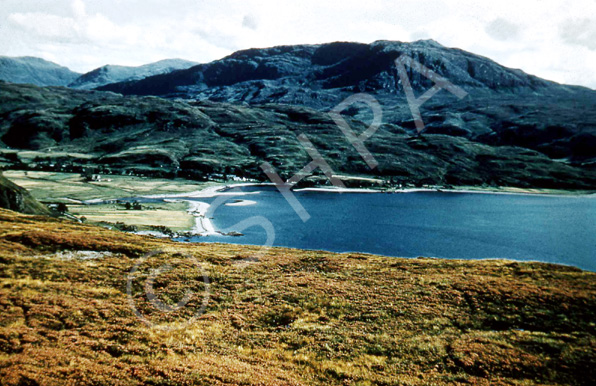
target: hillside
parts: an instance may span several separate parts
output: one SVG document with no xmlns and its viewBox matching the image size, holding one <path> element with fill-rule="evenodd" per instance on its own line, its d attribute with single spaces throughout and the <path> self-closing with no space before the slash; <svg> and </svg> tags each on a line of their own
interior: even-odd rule
<svg viewBox="0 0 596 386">
<path fill-rule="evenodd" d="M 0 378 L 3 385 L 43 384 L 54 385 L 86 383 L 120 385 L 322 385 L 406 384 L 411 385 L 519 385 L 523 384 L 589 385 L 596 376 L 592 364 L 595 360 L 596 275 L 575 268 L 537 263 L 391 258 L 367 255 L 272 249 L 251 262 L 257 247 L 211 244 L 183 244 L 120 233 L 96 227 L 0 210 Z M 152 294 L 171 307 L 191 290 L 186 306 L 169 313 L 158 313 L 146 295 L 149 270 L 167 262 L 172 269 L 155 277 Z M 148 322 L 159 326 L 151 328 L 135 316 L 135 308 Z M 127 296 L 127 276 L 136 267 L 133 275 Z M 147 257 L 150 251 L 163 251 Z"/>
<path fill-rule="evenodd" d="M 42 86 L 66 86 L 81 75 L 59 65 L 39 58 L 31 57 L 8 57 L 0 56 L 0 80 L 14 83 L 31 84 Z"/>
<path fill-rule="evenodd" d="M 422 40 L 411 43 L 380 41 L 369 44 L 340 42 L 318 45 L 302 45 L 243 50 L 222 59 L 173 73 L 150 77 L 143 80 L 107 85 L 99 89 L 131 95 L 147 95 L 250 104 L 278 103 L 304 106 L 326 112 L 354 93 L 365 92 L 375 97 L 384 108 L 384 122 L 401 126 L 411 133 L 415 132 L 413 119 L 404 96 L 403 87 L 394 62 L 404 53 L 466 91 L 468 95 L 460 101 L 447 91 L 440 91 L 421 108 L 428 133 L 441 134 L 462 137 L 484 144 L 521 146 L 542 152 L 554 159 L 561 159 L 580 164 L 593 163 L 596 159 L 596 91 L 580 87 L 562 85 L 527 74 L 520 70 L 507 68 L 487 58 L 458 49 L 445 47 L 432 40 Z M 419 96 L 434 84 L 412 68 L 407 68 L 414 92 Z M 370 119 L 370 112 L 361 106 L 354 106 L 350 113 L 360 120 Z"/>
<path fill-rule="evenodd" d="M 112 83 L 139 80 L 151 76 L 172 72 L 177 70 L 186 69 L 197 64 L 197 63 L 180 59 L 167 59 L 160 61 L 140 66 L 134 67 L 128 66 L 108 65 L 101 67 L 82 75 L 72 82 L 68 84 L 68 87 L 79 89 L 92 89 Z"/>
<path fill-rule="evenodd" d="M 50 213 L 47 208 L 32 197 L 27 190 L 13 183 L 7 179 L 0 173 L 0 208 L 3 208 L 27 214 L 42 215 L 46 215 Z"/>
<path fill-rule="evenodd" d="M 422 40 L 410 43 L 391 41 L 378 41 L 370 44 L 343 42 L 314 45 L 281 46 L 269 48 L 240 50 L 220 60 L 199 65 L 182 72 L 153 77 L 144 80 L 108 86 L 103 89 L 132 94 L 157 95 L 186 95 L 198 98 L 208 97 L 229 101 L 244 101 L 257 103 L 276 102 L 329 107 L 329 103 L 337 103 L 341 100 L 337 92 L 378 91 L 393 91 L 400 83 L 394 61 L 403 54 L 408 55 L 469 92 L 517 92 L 527 90 L 563 90 L 572 91 L 574 87 L 564 86 L 526 74 L 522 71 L 506 68 L 488 59 L 462 50 L 445 47 L 433 40 Z M 410 70 L 412 86 L 419 90 L 433 84 L 419 73 Z M 301 95 L 303 96 L 302 103 L 297 103 Z M 246 93 L 252 90 L 259 93 Z"/>
<path fill-rule="evenodd" d="M 461 137 L 438 134 L 410 135 L 407 129 L 393 124 L 382 125 L 376 134 L 365 143 L 379 163 L 377 168 L 371 170 L 327 114 L 311 108 L 278 104 L 251 106 L 209 102 L 175 101 L 153 97 L 121 96 L 113 93 L 77 91 L 64 88 L 48 88 L 0 83 L 0 138 L 6 146 L 0 150 L 0 162 L 7 167 L 81 172 L 85 169 L 101 172 L 143 174 L 155 176 L 177 176 L 204 179 L 213 174 L 237 175 L 263 180 L 267 179 L 260 167 L 263 161 L 270 162 L 283 177 L 289 178 L 312 160 L 296 137 L 305 133 L 323 157 L 338 174 L 381 177 L 399 184 L 482 185 L 572 189 L 594 189 L 596 185 L 596 171 L 551 159 L 545 154 L 527 148 L 507 146 L 490 146 Z M 347 121 L 357 133 L 366 129 L 365 123 L 346 116 Z"/>
</svg>

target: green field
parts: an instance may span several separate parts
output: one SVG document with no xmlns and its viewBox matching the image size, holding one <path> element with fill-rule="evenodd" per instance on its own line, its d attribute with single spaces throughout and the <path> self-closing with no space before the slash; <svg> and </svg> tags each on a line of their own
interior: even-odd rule
<svg viewBox="0 0 596 386">
<path fill-rule="evenodd" d="M 195 218 L 187 213 L 187 203 L 179 202 L 181 203 L 169 203 L 151 204 L 144 206 L 144 210 L 126 210 L 123 206 L 118 204 L 86 205 L 68 205 L 70 213 L 78 217 L 85 217 L 88 222 L 100 224 L 101 223 L 111 223 L 122 222 L 131 226 L 136 226 L 141 230 L 147 230 L 151 226 L 164 226 L 174 231 L 188 231 L 193 227 Z"/>
<path fill-rule="evenodd" d="M 104 176 L 102 182 L 86 182 L 84 177 L 76 173 L 41 172 L 35 171 L 14 171 L 10 170 L 3 172 L 4 176 L 20 186 L 24 187 L 37 199 L 41 201 L 64 202 L 82 201 L 94 199 L 114 199 L 144 195 L 152 195 L 185 193 L 200 190 L 215 183 L 203 183 L 180 179 L 164 179 L 114 175 Z"/>
<path fill-rule="evenodd" d="M 25 171 L 4 171 L 4 176 L 19 185 L 27 189 L 37 200 L 47 203 L 66 203 L 71 214 L 78 217 L 85 217 L 89 223 L 100 224 L 121 222 L 129 225 L 136 226 L 141 230 L 148 230 L 152 226 L 165 226 L 174 231 L 188 231 L 194 226 L 194 217 L 187 213 L 187 205 L 183 203 L 164 203 L 143 205 L 144 210 L 126 210 L 123 205 L 115 204 L 103 204 L 85 205 L 82 201 L 91 200 L 108 200 L 145 195 L 160 195 L 186 193 L 203 189 L 215 183 L 203 183 L 180 179 L 171 180 L 128 176 L 103 176 L 102 182 L 86 182 L 85 178 L 79 174 L 50 172 Z"/>
</svg>

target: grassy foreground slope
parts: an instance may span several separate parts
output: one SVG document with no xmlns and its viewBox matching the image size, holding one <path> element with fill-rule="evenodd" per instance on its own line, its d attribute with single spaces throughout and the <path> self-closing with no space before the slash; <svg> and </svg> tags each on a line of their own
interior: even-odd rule
<svg viewBox="0 0 596 386">
<path fill-rule="evenodd" d="M 54 385 L 77 384 L 112 385 L 304 385 L 327 384 L 355 385 L 538 384 L 590 384 L 596 377 L 594 366 L 596 359 L 596 275 L 569 267 L 537 263 L 391 258 L 367 255 L 272 249 L 253 262 L 246 260 L 259 251 L 256 247 L 210 244 L 177 244 L 49 218 L 28 216 L 0 209 L 0 385 Z M 184 308 L 168 313 L 158 313 L 145 296 L 150 269 L 162 266 L 167 261 L 172 269 L 157 275 L 152 286 L 160 300 L 172 306 L 190 290 L 194 293 Z M 135 265 L 138 269 L 131 283 L 131 302 L 148 321 L 171 329 L 152 328 L 139 320 L 130 306 L 127 291 L 127 276 Z M 205 311 L 192 325 L 185 323 L 201 309 L 207 290 L 210 294 Z M 146 252 L 163 251 L 144 259 Z M 204 274 L 209 276 L 210 286 L 205 285 Z"/>
</svg>

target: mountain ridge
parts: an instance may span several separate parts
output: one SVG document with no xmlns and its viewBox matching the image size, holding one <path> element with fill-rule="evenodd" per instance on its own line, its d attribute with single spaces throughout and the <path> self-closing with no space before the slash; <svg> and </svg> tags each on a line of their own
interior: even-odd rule
<svg viewBox="0 0 596 386">
<path fill-rule="evenodd" d="M 402 55 L 407 55 L 466 91 L 470 95 L 461 101 L 446 91 L 440 91 L 421 107 L 422 117 L 426 127 L 426 133 L 459 136 L 484 144 L 521 146 L 542 152 L 553 158 L 581 164 L 594 162 L 596 158 L 596 91 L 579 86 L 563 85 L 527 74 L 521 70 L 507 68 L 487 58 L 455 48 L 447 48 L 434 41 L 424 40 L 411 43 L 379 41 L 370 44 L 345 42 L 311 45 L 279 46 L 270 48 L 241 50 L 219 60 L 172 73 L 149 77 L 142 80 L 110 84 L 97 89 L 129 95 L 145 95 L 240 104 L 260 105 L 269 103 L 305 106 L 321 111 L 328 111 L 348 97 L 357 93 L 366 93 L 374 97 L 383 107 L 383 122 L 400 126 L 412 133 L 416 132 L 415 123 L 394 61 Z M 406 67 L 415 94 L 420 95 L 435 84 L 418 72 Z M 372 119 L 369 109 L 351 106 L 351 114 L 362 122 Z M 582 134 L 594 150 L 585 149 L 574 151 L 584 140 L 569 139 Z"/>
<path fill-rule="evenodd" d="M 0 80 L 16 83 L 33 84 L 39 86 L 66 86 L 81 75 L 65 67 L 43 59 L 29 56 L 17 57 L 0 56 Z"/>
<path fill-rule="evenodd" d="M 82 74 L 71 70 L 64 66 L 36 57 L 27 56 L 23 57 L 16 57 L 0 56 L 0 80 L 18 84 L 33 84 L 37 86 L 62 86 L 77 89 L 91 89 L 117 82 L 135 80 L 139 80 L 149 76 L 176 71 L 194 66 L 199 63 L 182 59 L 166 59 L 138 66 L 106 65 Z"/>
<path fill-rule="evenodd" d="M 507 68 L 486 57 L 470 53 L 458 48 L 448 48 L 433 40 L 421 40 L 410 43 L 380 40 L 369 44 L 350 42 L 337 42 L 322 44 L 287 45 L 259 49 L 255 48 L 237 51 L 221 59 L 195 66 L 185 70 L 190 80 L 201 81 L 209 88 L 223 86 L 255 80 L 273 80 L 283 78 L 288 75 L 309 75 L 308 81 L 316 80 L 323 89 L 329 88 L 356 87 L 359 81 L 364 81 L 376 90 L 383 87 L 382 80 L 366 78 L 367 75 L 387 75 L 383 73 L 393 69 L 395 60 L 402 54 L 408 55 L 438 72 L 452 82 L 461 86 L 470 85 L 487 88 L 494 87 L 520 87 L 559 86 L 565 88 L 581 86 L 566 86 L 530 75 L 519 69 Z M 163 92 L 150 94 L 144 90 L 136 87 L 146 86 L 158 77 L 149 77 L 141 81 L 134 81 L 110 85 L 101 89 L 121 92 L 125 94 L 169 96 Z M 179 96 L 187 92 L 189 96 L 200 96 L 201 84 L 186 83 L 183 88 L 172 81 L 172 93 L 180 92 Z M 444 68 L 448 56 L 450 60 L 474 59 L 476 63 L 470 63 L 463 73 L 455 64 L 448 68 Z M 504 78 L 500 82 L 493 77 L 486 77 L 487 69 Z M 487 68 L 474 69 L 473 65 L 481 65 Z M 169 74 L 164 74 L 159 78 L 167 78 Z M 392 83 L 396 83 L 397 79 L 393 76 Z M 419 76 L 414 80 L 423 81 Z M 364 72 L 358 70 L 369 70 Z"/>
<path fill-rule="evenodd" d="M 175 71 L 188 68 L 198 64 L 198 63 L 181 59 L 166 59 L 139 66 L 106 65 L 95 69 L 82 75 L 67 86 L 71 88 L 82 89 L 93 89 L 105 85 L 122 81 L 128 81 L 139 80 L 151 76 Z"/>
<path fill-rule="evenodd" d="M 527 74 L 520 70 L 506 68 L 487 58 L 427 40 L 411 43 L 379 41 L 370 44 L 346 42 L 312 45 L 291 45 L 238 51 L 220 60 L 138 80 L 112 84 L 87 92 L 66 89 L 21 87 L 0 83 L 1 109 L 0 138 L 10 151 L 26 150 L 88 153 L 98 168 L 109 167 L 125 170 L 139 168 L 147 172 L 203 178 L 211 173 L 242 174 L 253 178 L 262 177 L 259 162 L 269 161 L 287 177 L 308 158 L 295 139 L 300 132 L 314 138 L 313 142 L 325 148 L 325 156 L 335 157 L 334 166 L 339 172 L 353 175 L 386 176 L 410 183 L 485 184 L 546 187 L 553 188 L 558 184 L 584 189 L 593 189 L 592 172 L 596 163 L 596 92 L 580 87 L 562 85 Z M 359 93 L 365 93 L 379 101 L 383 115 L 382 128 L 368 143 L 382 160 L 380 170 L 370 171 L 350 151 L 328 112 L 345 98 Z M 416 121 L 404 92 L 403 77 L 394 63 L 404 54 L 464 90 L 467 95 L 462 100 L 443 89 L 420 107 L 425 130 L 419 139 Z M 355 103 L 342 111 L 351 126 L 362 132 L 373 117 L 370 108 Z M 405 72 L 417 96 L 435 84 L 424 75 L 408 66 Z"/>
</svg>

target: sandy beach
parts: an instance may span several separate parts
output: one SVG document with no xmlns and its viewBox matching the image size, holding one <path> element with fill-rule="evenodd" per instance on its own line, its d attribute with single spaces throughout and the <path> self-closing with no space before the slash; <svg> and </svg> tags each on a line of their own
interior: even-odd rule
<svg viewBox="0 0 596 386">
<path fill-rule="evenodd" d="M 193 200 L 198 198 L 232 197 L 260 194 L 257 192 L 224 191 L 235 187 L 264 185 L 260 184 L 245 183 L 247 184 L 241 184 L 212 186 L 202 190 L 184 194 L 166 195 L 142 196 L 145 198 L 158 199 L 162 199 L 166 202 L 184 202 L 188 204 L 188 213 L 195 217 L 195 225 L 191 231 L 194 234 L 204 236 L 221 234 L 215 228 L 211 220 L 207 215 L 211 207 L 209 203 Z M 227 206 L 246 206 L 256 204 L 256 201 L 248 200 L 238 200 L 237 202 L 223 203 Z M 190 200 L 183 198 L 194 198 Z"/>
</svg>

